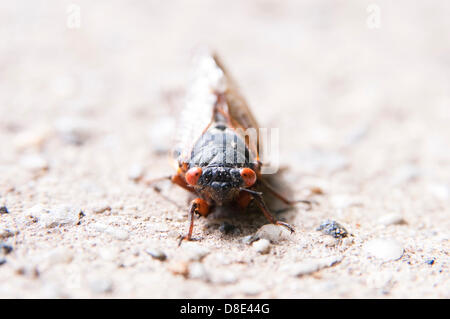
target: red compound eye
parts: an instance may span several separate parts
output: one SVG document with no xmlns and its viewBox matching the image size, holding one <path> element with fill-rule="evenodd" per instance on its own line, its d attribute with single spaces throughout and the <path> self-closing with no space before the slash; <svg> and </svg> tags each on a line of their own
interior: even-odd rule
<svg viewBox="0 0 450 319">
<path fill-rule="evenodd" d="M 199 167 L 193 167 L 186 172 L 185 177 L 187 183 L 193 186 L 197 184 L 198 180 L 202 174 L 202 169 Z"/>
<path fill-rule="evenodd" d="M 246 186 L 249 187 L 253 185 L 256 181 L 256 174 L 252 169 L 248 168 L 243 168 L 242 170 L 241 168 L 240 174 Z"/>
</svg>

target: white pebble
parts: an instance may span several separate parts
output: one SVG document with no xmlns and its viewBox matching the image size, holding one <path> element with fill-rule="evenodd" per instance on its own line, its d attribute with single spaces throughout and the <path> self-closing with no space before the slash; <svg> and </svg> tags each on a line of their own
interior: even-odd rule
<svg viewBox="0 0 450 319">
<path fill-rule="evenodd" d="M 142 165 L 136 163 L 132 165 L 131 165 L 128 171 L 128 178 L 134 181 L 138 181 L 143 177 L 144 171 Z"/>
<path fill-rule="evenodd" d="M 14 145 L 19 151 L 30 148 L 40 149 L 44 144 L 48 138 L 50 134 L 50 129 L 46 128 L 38 128 L 20 133 L 14 138 Z"/>
<path fill-rule="evenodd" d="M 264 289 L 264 287 L 260 284 L 258 282 L 250 281 L 246 281 L 241 284 L 241 290 L 245 295 L 249 295 L 252 296 L 260 294 Z"/>
<path fill-rule="evenodd" d="M 304 261 L 301 263 L 292 265 L 288 265 L 284 267 L 282 267 L 294 276 L 301 276 L 310 274 L 315 272 L 324 268 L 330 267 L 335 265 L 342 261 L 343 257 L 341 256 L 331 256 L 325 258 L 309 260 Z"/>
<path fill-rule="evenodd" d="M 404 250 L 401 244 L 397 241 L 393 239 L 373 239 L 368 242 L 364 247 L 364 249 L 368 255 L 375 257 L 384 261 L 397 260 L 401 258 L 403 254 Z"/>
<path fill-rule="evenodd" d="M 93 279 L 89 281 L 89 287 L 92 292 L 97 293 L 107 293 L 112 291 L 113 289 L 113 284 L 111 280 L 106 278 L 96 278 L 98 279 Z"/>
<path fill-rule="evenodd" d="M 257 238 L 262 239 L 266 239 L 273 243 L 275 243 L 288 239 L 291 234 L 285 227 L 279 225 L 271 224 L 267 224 L 263 226 L 255 233 L 254 237 Z"/>
<path fill-rule="evenodd" d="M 108 227 L 108 226 L 102 223 L 95 223 L 90 226 L 96 231 L 101 232 L 105 231 Z"/>
<path fill-rule="evenodd" d="M 183 243 L 183 247 L 185 255 L 187 260 L 192 261 L 200 261 L 210 253 L 210 252 L 207 248 L 203 247 L 196 243 L 190 242 L 186 242 L 188 243 Z"/>
<path fill-rule="evenodd" d="M 28 155 L 21 158 L 20 163 L 24 168 L 34 171 L 43 170 L 47 170 L 49 166 L 47 161 L 46 159 L 39 155 Z"/>
<path fill-rule="evenodd" d="M 401 214 L 393 213 L 391 214 L 387 214 L 380 217 L 378 221 L 382 224 L 386 226 L 391 225 L 402 224 L 406 223 Z"/>
<path fill-rule="evenodd" d="M 47 228 L 51 228 L 64 225 L 74 225 L 78 223 L 80 219 L 81 210 L 75 207 L 64 205 L 60 206 L 50 209 L 46 208 L 41 205 L 36 205 L 27 211 L 28 216 L 35 217 L 43 226 Z"/>
<path fill-rule="evenodd" d="M 100 202 L 92 204 L 91 204 L 88 210 L 89 213 L 92 214 L 99 214 L 103 213 L 107 211 L 111 211 L 111 207 L 108 203 L 104 202 Z"/>
<path fill-rule="evenodd" d="M 258 252 L 262 254 L 266 254 L 270 252 L 270 241 L 266 239 L 260 239 L 252 244 L 253 248 Z"/>
<path fill-rule="evenodd" d="M 48 263 L 52 265 L 57 264 L 67 264 L 71 262 L 72 262 L 74 256 L 73 256 L 72 252 L 69 251 L 65 249 L 56 249 L 48 253 L 46 260 Z"/>
<path fill-rule="evenodd" d="M 207 272 L 205 267 L 202 263 L 198 262 L 194 262 L 189 264 L 188 268 L 189 278 L 192 279 L 197 279 L 208 282 L 210 281 L 210 278 L 208 272 Z"/>
<path fill-rule="evenodd" d="M 234 273 L 230 271 L 219 271 L 213 274 L 214 275 L 212 281 L 216 284 L 231 284 L 236 283 L 238 279 Z"/>
<path fill-rule="evenodd" d="M 89 136 L 90 126 L 86 120 L 81 118 L 64 117 L 59 119 L 55 123 L 55 127 L 56 131 L 65 142 L 72 144 L 78 145 L 82 144 L 87 140 Z"/>
<path fill-rule="evenodd" d="M 129 237 L 129 232 L 125 230 L 113 227 L 108 227 L 104 232 L 108 234 L 114 238 L 123 241 L 128 239 Z"/>
<path fill-rule="evenodd" d="M 337 195 L 332 195 L 330 199 L 330 203 L 334 208 L 339 209 L 344 209 L 353 206 L 361 205 L 362 204 L 360 200 L 352 196 L 344 194 L 339 194 Z"/>
<path fill-rule="evenodd" d="M 158 260 L 163 261 L 167 259 L 167 255 L 161 250 L 157 248 L 149 248 L 144 251 L 153 258 Z"/>
<path fill-rule="evenodd" d="M 442 184 L 431 184 L 427 186 L 428 190 L 428 191 L 431 195 L 440 200 L 446 201 L 450 199 L 450 185 Z"/>
</svg>

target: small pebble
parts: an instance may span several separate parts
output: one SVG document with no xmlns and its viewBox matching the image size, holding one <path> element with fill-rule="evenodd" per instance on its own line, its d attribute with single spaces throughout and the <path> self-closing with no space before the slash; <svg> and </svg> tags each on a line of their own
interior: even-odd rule
<svg viewBox="0 0 450 319">
<path fill-rule="evenodd" d="M 279 225 L 271 224 L 267 224 L 263 226 L 254 234 L 254 239 L 266 239 L 273 243 L 277 243 L 284 240 L 288 239 L 291 234 L 285 227 Z"/>
<path fill-rule="evenodd" d="M 13 247 L 4 243 L 0 243 L 0 252 L 5 255 L 6 255 L 12 252 L 13 248 Z"/>
<path fill-rule="evenodd" d="M 325 234 L 329 235 L 335 238 L 340 238 L 338 239 L 344 238 L 348 236 L 348 233 L 346 229 L 341 225 L 335 221 L 332 221 L 328 220 L 324 222 L 315 230 L 320 231 Z"/>
<path fill-rule="evenodd" d="M 111 206 L 106 203 L 97 203 L 95 204 L 94 204 L 89 208 L 89 212 L 93 214 L 101 214 L 107 211 L 111 211 Z"/>
<path fill-rule="evenodd" d="M 294 276 L 301 276 L 311 274 L 322 269 L 330 267 L 335 265 L 341 262 L 343 258 L 342 256 L 331 256 L 325 258 L 309 260 L 303 261 L 302 263 L 290 265 L 283 267 L 284 270 L 286 270 Z"/>
<path fill-rule="evenodd" d="M 416 180 L 420 178 L 422 173 L 419 168 L 415 165 L 409 164 L 410 165 L 405 165 L 393 170 L 391 175 L 392 181 L 394 185 L 399 185 L 407 183 Z"/>
<path fill-rule="evenodd" d="M 401 214 L 391 213 L 393 214 L 389 214 L 381 216 L 378 221 L 382 224 L 386 226 L 393 225 L 401 225 L 406 224 L 406 222 L 403 218 Z"/>
<path fill-rule="evenodd" d="M 334 208 L 339 209 L 344 209 L 348 208 L 352 206 L 357 206 L 361 205 L 361 201 L 354 197 L 349 195 L 343 194 L 339 194 L 337 195 L 332 195 L 330 199 L 330 203 Z"/>
<path fill-rule="evenodd" d="M 187 260 L 192 261 L 200 261 L 210 253 L 210 252 L 207 248 L 203 247 L 196 243 L 188 242 L 186 243 L 185 243 L 183 248 L 187 258 Z"/>
<path fill-rule="evenodd" d="M 264 289 L 264 288 L 260 283 L 252 281 L 246 281 L 241 284 L 241 290 L 245 295 L 254 296 L 260 294 Z"/>
<path fill-rule="evenodd" d="M 83 145 L 90 136 L 90 128 L 87 121 L 83 119 L 68 117 L 64 117 L 59 119 L 55 123 L 55 127 L 56 131 L 61 138 L 65 143 L 76 145 Z"/>
<path fill-rule="evenodd" d="M 442 184 L 431 184 L 427 186 L 428 190 L 428 191 L 431 195 L 440 200 L 447 201 L 450 199 L 450 185 Z"/>
<path fill-rule="evenodd" d="M 161 261 L 165 261 L 167 259 L 167 255 L 162 251 L 156 248 L 157 249 L 149 248 L 151 249 L 146 249 L 145 252 L 151 256 L 153 258 Z"/>
<path fill-rule="evenodd" d="M 23 157 L 22 157 L 20 161 L 20 164 L 25 168 L 34 171 L 40 171 L 40 170 L 44 171 L 48 169 L 49 167 L 48 163 L 46 159 L 39 155 L 27 155 Z"/>
<path fill-rule="evenodd" d="M 237 282 L 238 280 L 234 272 L 228 271 L 218 271 L 213 273 L 213 277 L 212 282 L 216 284 L 232 284 Z"/>
<path fill-rule="evenodd" d="M 50 135 L 50 129 L 42 127 L 20 133 L 18 133 L 14 139 L 13 143 L 17 150 L 22 151 L 26 149 L 32 148 L 37 149 L 41 149 L 42 147 L 48 139 Z"/>
<path fill-rule="evenodd" d="M 123 241 L 128 239 L 129 237 L 129 233 L 128 231 L 113 227 L 108 227 L 104 232 L 108 234 L 114 238 Z"/>
<path fill-rule="evenodd" d="M 257 240 L 254 235 L 249 235 L 247 236 L 243 237 L 239 240 L 244 244 L 247 244 L 248 245 Z"/>
<path fill-rule="evenodd" d="M 90 226 L 96 231 L 100 232 L 104 232 L 108 227 L 106 224 L 100 223 L 95 223 Z"/>
<path fill-rule="evenodd" d="M 435 263 L 435 259 L 433 258 L 431 259 L 426 260 L 426 263 L 430 265 L 433 265 Z"/>
<path fill-rule="evenodd" d="M 202 263 L 198 262 L 194 262 L 189 264 L 188 269 L 188 277 L 191 279 L 196 279 L 208 282 L 210 281 L 210 277 L 205 267 Z"/>
<path fill-rule="evenodd" d="M 44 227 L 49 228 L 66 225 L 75 225 L 79 223 L 80 219 L 84 215 L 80 209 L 71 206 L 65 205 L 53 208 L 50 210 L 41 206 L 42 205 L 37 205 L 29 210 L 28 213 L 29 215 L 38 219 L 39 223 L 41 223 Z"/>
<path fill-rule="evenodd" d="M 92 292 L 97 293 L 107 293 L 112 292 L 113 288 L 113 284 L 111 280 L 110 279 L 102 278 L 99 278 L 89 281 L 89 287 Z"/>
<path fill-rule="evenodd" d="M 136 182 L 142 179 L 144 172 L 142 165 L 138 164 L 133 164 L 129 169 L 128 174 L 128 178 L 131 180 Z"/>
<path fill-rule="evenodd" d="M 0 209 L 0 215 L 5 214 L 9 214 L 9 212 L 6 206 L 1 206 Z"/>
<path fill-rule="evenodd" d="M 6 263 L 8 261 L 4 258 L 0 258 L 0 266 Z"/>
<path fill-rule="evenodd" d="M 72 252 L 66 249 L 55 249 L 54 250 L 49 252 L 47 256 L 46 260 L 50 265 L 61 264 L 68 264 L 72 262 L 74 256 L 73 256 Z"/>
<path fill-rule="evenodd" d="M 187 277 L 189 273 L 189 265 L 187 262 L 183 261 L 177 261 L 169 264 L 168 269 L 170 271 L 175 275 L 180 275 L 184 277 Z"/>
<path fill-rule="evenodd" d="M 364 247 L 365 250 L 368 255 L 373 256 L 384 261 L 398 260 L 403 256 L 404 250 L 401 244 L 397 241 L 393 239 L 373 239 L 368 242 Z"/>
<path fill-rule="evenodd" d="M 266 239 L 260 239 L 256 241 L 255 240 L 252 245 L 255 250 L 261 254 L 266 254 L 270 252 L 270 241 Z"/>
</svg>

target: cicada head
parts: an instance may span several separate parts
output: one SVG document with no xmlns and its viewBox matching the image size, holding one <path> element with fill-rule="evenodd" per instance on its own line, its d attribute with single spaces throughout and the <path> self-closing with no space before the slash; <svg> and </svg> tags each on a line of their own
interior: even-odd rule
<svg viewBox="0 0 450 319">
<path fill-rule="evenodd" d="M 253 186 L 256 182 L 256 174 L 253 169 L 246 167 L 240 168 L 213 166 L 207 167 L 193 167 L 188 170 L 185 175 L 186 182 L 195 188 L 195 190 L 205 198 L 206 198 L 220 206 L 236 199 L 241 189 Z"/>
</svg>

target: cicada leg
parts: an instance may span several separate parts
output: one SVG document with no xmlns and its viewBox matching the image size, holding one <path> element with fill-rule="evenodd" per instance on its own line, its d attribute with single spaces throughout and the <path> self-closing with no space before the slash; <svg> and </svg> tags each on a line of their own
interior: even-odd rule
<svg viewBox="0 0 450 319">
<path fill-rule="evenodd" d="M 146 186 L 150 186 L 158 182 L 165 180 L 169 180 L 173 183 L 177 185 L 190 192 L 195 193 L 195 191 L 192 187 L 187 184 L 184 178 L 183 178 L 178 174 L 174 175 L 172 175 L 156 178 L 152 180 L 145 182 Z"/>
<path fill-rule="evenodd" d="M 289 200 L 279 193 L 271 186 L 265 181 L 262 179 L 258 179 L 259 182 L 271 193 L 280 200 L 286 204 L 290 206 L 293 206 L 298 203 L 302 203 L 308 205 L 308 210 L 311 209 L 313 203 L 317 205 L 317 202 L 308 200 Z"/>
<path fill-rule="evenodd" d="M 192 234 L 194 225 L 194 220 L 195 214 L 198 214 L 205 217 L 209 214 L 210 210 L 208 203 L 204 200 L 200 198 L 195 198 L 191 203 L 191 204 L 189 212 L 189 227 L 187 235 L 181 236 L 179 241 L 178 246 L 180 246 L 183 240 L 191 241 L 194 240 L 198 240 L 194 238 L 192 238 Z"/>
<path fill-rule="evenodd" d="M 273 224 L 282 226 L 288 229 L 291 233 L 295 232 L 294 228 L 290 225 L 284 222 L 279 221 L 274 218 L 271 214 L 262 197 L 261 193 L 253 192 L 252 193 L 252 197 L 254 198 L 257 205 L 261 210 L 266 218 L 267 218 L 269 222 Z"/>
<path fill-rule="evenodd" d="M 195 193 L 195 191 L 192 187 L 187 184 L 184 178 L 183 178 L 178 174 L 171 177 L 172 184 L 173 183 L 181 187 L 190 192 Z"/>
</svg>

